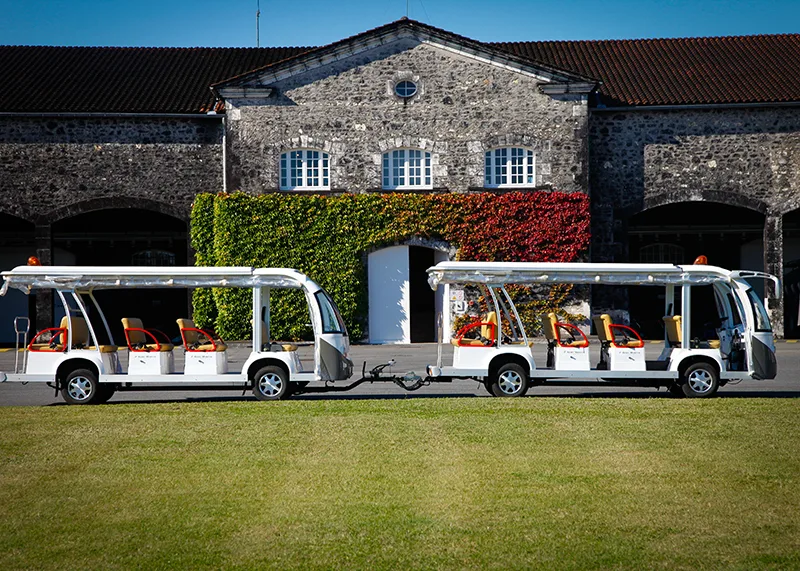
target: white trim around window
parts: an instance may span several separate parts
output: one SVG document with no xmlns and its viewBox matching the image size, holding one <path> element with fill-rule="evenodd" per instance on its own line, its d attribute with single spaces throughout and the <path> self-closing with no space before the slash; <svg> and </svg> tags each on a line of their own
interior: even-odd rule
<svg viewBox="0 0 800 571">
<path fill-rule="evenodd" d="M 520 147 L 503 147 L 490 150 L 485 153 L 485 188 L 492 188 L 535 187 L 536 176 L 535 169 L 535 156 L 533 150 Z"/>
<path fill-rule="evenodd" d="M 282 153 L 280 157 L 280 190 L 330 190 L 330 159 L 328 153 L 314 149 L 298 149 Z"/>
<path fill-rule="evenodd" d="M 431 153 L 420 149 L 396 149 L 385 153 L 382 157 L 382 189 L 390 190 L 433 189 L 432 179 Z"/>
</svg>

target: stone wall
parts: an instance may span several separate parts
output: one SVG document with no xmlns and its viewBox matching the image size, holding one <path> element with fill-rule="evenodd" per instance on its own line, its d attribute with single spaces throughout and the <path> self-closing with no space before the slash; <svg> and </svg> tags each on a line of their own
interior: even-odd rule
<svg viewBox="0 0 800 571">
<path fill-rule="evenodd" d="M 800 207 L 800 107 L 783 107 L 773 106 L 699 110 L 630 111 L 592 110 L 589 132 L 592 211 L 592 258 L 596 261 L 627 261 L 627 221 L 632 215 L 649 208 L 678 202 L 711 201 L 755 210 L 766 216 L 764 228 L 764 267 L 766 271 L 781 276 L 783 272 L 783 215 Z M 782 331 L 782 301 L 774 297 L 774 289 L 768 288 L 767 295 L 776 331 Z"/>
<path fill-rule="evenodd" d="M 574 95 L 558 100 L 539 92 L 536 78 L 456 55 L 429 45 L 404 40 L 270 85 L 276 91 L 266 100 L 228 99 L 229 187 L 255 193 L 279 188 L 279 154 L 294 148 L 318 148 L 331 153 L 331 189 L 358 192 L 381 189 L 381 154 L 388 150 L 401 147 L 423 148 L 432 152 L 433 188 L 457 191 L 484 187 L 484 151 L 494 147 L 516 145 L 534 148 L 536 155 L 536 186 L 570 192 L 588 192 L 587 149 L 587 105 L 585 97 Z M 419 93 L 407 102 L 393 95 L 394 83 L 409 78 L 419 85 Z"/>
<path fill-rule="evenodd" d="M 222 127 L 220 118 L 198 119 L 154 119 L 70 117 L 27 118 L 6 116 L 0 119 L 0 211 L 28 220 L 45 223 L 82 210 L 80 204 L 91 203 L 93 208 L 135 203 L 161 205 L 158 209 L 187 221 L 194 196 L 202 192 L 216 192 L 222 189 Z"/>
</svg>

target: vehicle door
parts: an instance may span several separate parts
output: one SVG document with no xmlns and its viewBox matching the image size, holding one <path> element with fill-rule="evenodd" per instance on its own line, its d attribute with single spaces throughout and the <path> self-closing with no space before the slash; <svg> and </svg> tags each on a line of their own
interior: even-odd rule
<svg viewBox="0 0 800 571">
<path fill-rule="evenodd" d="M 777 374 L 777 363 L 775 355 L 775 347 L 771 324 L 765 308 L 759 296 L 745 280 L 734 279 L 731 283 L 738 299 L 744 310 L 745 323 L 744 336 L 747 358 L 748 369 L 755 379 L 773 379 Z"/>
<path fill-rule="evenodd" d="M 313 293 L 309 293 L 309 304 L 312 309 L 313 320 L 315 332 L 315 372 L 320 379 L 333 381 L 348 379 L 352 374 L 353 366 L 348 357 L 349 349 L 349 339 L 345 325 L 336 305 L 324 290 L 320 289 Z"/>
</svg>

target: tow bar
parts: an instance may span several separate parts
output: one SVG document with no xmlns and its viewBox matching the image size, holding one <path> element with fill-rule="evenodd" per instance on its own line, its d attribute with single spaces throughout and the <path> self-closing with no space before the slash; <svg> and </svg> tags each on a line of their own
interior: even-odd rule
<svg viewBox="0 0 800 571">
<path fill-rule="evenodd" d="M 402 376 L 383 374 L 385 368 L 393 366 L 396 362 L 392 359 L 386 363 L 375 366 L 367 374 L 365 361 L 362 367 L 362 377 L 359 379 L 345 386 L 334 386 L 331 381 L 326 381 L 325 387 L 308 387 L 296 390 L 295 394 L 321 393 L 328 392 L 345 392 L 351 390 L 364 383 L 387 382 L 392 382 L 407 391 L 414 391 L 424 386 L 430 385 L 432 381 L 430 376 L 422 377 L 413 372 L 409 372 Z"/>
</svg>

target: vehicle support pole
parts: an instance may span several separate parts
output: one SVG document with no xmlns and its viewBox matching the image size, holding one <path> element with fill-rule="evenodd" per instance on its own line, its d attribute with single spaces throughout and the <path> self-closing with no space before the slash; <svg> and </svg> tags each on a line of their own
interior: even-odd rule
<svg viewBox="0 0 800 571">
<path fill-rule="evenodd" d="M 682 285 L 682 307 L 681 311 L 682 315 L 682 342 L 681 346 L 684 350 L 690 348 L 691 316 L 691 285 Z"/>
</svg>

